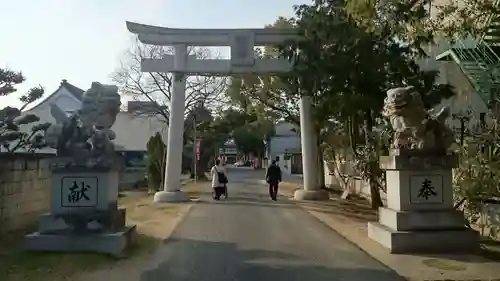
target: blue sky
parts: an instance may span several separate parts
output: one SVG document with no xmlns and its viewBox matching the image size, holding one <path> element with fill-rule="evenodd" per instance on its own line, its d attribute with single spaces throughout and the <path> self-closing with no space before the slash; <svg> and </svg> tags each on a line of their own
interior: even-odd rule
<svg viewBox="0 0 500 281">
<path fill-rule="evenodd" d="M 66 79 L 71 83 L 84 89 L 88 88 L 92 81 L 111 83 L 109 76 L 117 66 L 121 57 L 130 44 L 132 36 L 127 30 L 125 24 L 126 20 L 149 24 L 180 28 L 240 28 L 261 27 L 272 22 L 279 16 L 291 16 L 293 12 L 293 5 L 311 2 L 306 0 L 200 0 L 43 0 L 0 0 L 0 5 L 2 12 L 2 23 L 0 27 L 0 66 L 22 71 L 28 80 L 19 89 L 20 93 L 38 84 L 44 85 L 47 96 L 56 89 L 62 79 Z M 0 98 L 0 107 L 19 104 L 16 95 Z"/>
</svg>

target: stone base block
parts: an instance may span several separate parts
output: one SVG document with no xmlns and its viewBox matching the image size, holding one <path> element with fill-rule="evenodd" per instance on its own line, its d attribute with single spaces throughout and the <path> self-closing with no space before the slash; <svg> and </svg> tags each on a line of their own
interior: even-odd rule
<svg viewBox="0 0 500 281">
<path fill-rule="evenodd" d="M 121 232 L 115 232 L 88 234 L 81 234 L 77 235 L 68 233 L 50 234 L 43 234 L 39 232 L 32 233 L 25 236 L 25 249 L 31 251 L 65 252 L 94 252 L 108 254 L 118 257 L 124 257 L 124 251 L 130 246 L 136 243 L 137 237 L 136 226 L 125 227 Z"/>
<path fill-rule="evenodd" d="M 370 222 L 368 225 L 368 236 L 390 250 L 390 253 L 399 254 L 428 253 L 472 253 L 479 250 L 479 232 L 464 228 L 461 230 L 446 230 L 424 231 L 397 231 L 392 229 L 377 222 Z"/>
<path fill-rule="evenodd" d="M 87 210 L 93 210 L 105 212 L 112 208 L 117 208 L 119 177 L 119 171 L 110 167 L 86 168 L 80 164 L 75 166 L 60 168 L 56 167 L 52 167 L 52 171 L 51 208 L 51 212 L 55 214 L 70 214 L 74 212 L 78 209 Z M 86 193 L 87 200 L 76 202 L 72 201 L 74 191 L 72 191 L 73 185 L 79 186 L 86 186 Z M 54 159 L 55 163 L 60 160 L 67 161 L 62 159 Z"/>
<path fill-rule="evenodd" d="M 188 202 L 189 200 L 189 196 L 186 192 L 180 191 L 160 191 L 155 193 L 154 198 L 154 202 L 157 203 L 180 202 Z"/>
<path fill-rule="evenodd" d="M 325 190 L 311 190 L 299 189 L 294 192 L 294 199 L 297 200 L 322 201 L 330 199 L 329 192 Z"/>
<path fill-rule="evenodd" d="M 43 233 L 52 233 L 66 230 L 71 229 L 71 226 L 67 225 L 63 219 L 55 216 L 51 213 L 45 213 L 40 216 L 38 232 Z M 123 208 L 118 209 L 113 218 L 110 226 L 106 226 L 114 229 L 121 229 L 125 227 L 126 215 L 126 210 L 127 209 Z M 90 230 L 91 229 L 97 229 L 101 227 L 100 225 L 94 222 L 90 222 L 88 226 Z"/>
<path fill-rule="evenodd" d="M 465 220 L 462 212 L 456 210 L 430 211 L 398 211 L 388 208 L 383 207 L 379 209 L 379 222 L 383 225 L 387 226 L 392 229 L 399 231 L 424 230 L 450 230 L 454 229 L 458 230 L 462 230 L 464 227 Z"/>
</svg>

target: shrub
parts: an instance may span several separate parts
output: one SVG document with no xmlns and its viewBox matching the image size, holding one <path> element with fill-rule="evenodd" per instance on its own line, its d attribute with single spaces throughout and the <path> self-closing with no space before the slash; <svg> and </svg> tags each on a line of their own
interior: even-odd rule
<svg viewBox="0 0 500 281">
<path fill-rule="evenodd" d="M 161 186 L 163 180 L 164 174 L 165 145 L 160 134 L 156 132 L 156 135 L 151 137 L 147 143 L 148 157 L 147 167 L 148 183 L 150 190 L 159 190 Z"/>
<path fill-rule="evenodd" d="M 44 92 L 43 88 L 39 86 L 30 89 L 26 94 L 22 95 L 19 99 L 23 104 L 20 109 L 8 106 L 0 110 L 0 151 L 8 152 L 12 153 L 21 150 L 28 152 L 32 152 L 45 146 L 44 136 L 43 133 L 50 125 L 50 123 L 43 123 L 34 125 L 30 131 L 21 130 L 21 126 L 37 122 L 40 120 L 36 115 L 30 114 L 22 114 L 22 110 L 26 108 L 28 105 L 42 97 Z M 0 68 L 0 96 L 6 96 L 16 92 L 15 86 L 25 81 L 25 78 L 22 73 Z"/>
</svg>

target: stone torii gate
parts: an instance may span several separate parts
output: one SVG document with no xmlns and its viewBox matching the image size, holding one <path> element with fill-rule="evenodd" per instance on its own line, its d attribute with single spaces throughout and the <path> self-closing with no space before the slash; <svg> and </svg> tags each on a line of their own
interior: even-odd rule
<svg viewBox="0 0 500 281">
<path fill-rule="evenodd" d="M 154 202 L 164 202 L 187 201 L 189 196 L 180 190 L 181 186 L 181 168 L 183 145 L 183 135 L 186 81 L 186 75 L 210 75 L 227 76 L 233 74 L 253 73 L 258 74 L 273 74 L 291 71 L 292 66 L 287 59 L 255 59 L 254 54 L 254 46 L 277 45 L 288 39 L 299 38 L 293 30 L 285 29 L 175 29 L 127 22 L 127 27 L 130 32 L 138 35 L 139 41 L 145 44 L 161 46 L 173 46 L 175 55 L 167 55 L 160 59 L 143 58 L 141 62 L 141 72 L 170 72 L 174 73 L 173 91 L 171 99 L 170 109 L 164 190 L 156 193 L 154 197 Z M 319 189 L 316 178 L 317 164 L 316 141 L 312 130 L 311 97 L 304 96 L 300 100 L 300 121 L 302 156 L 304 171 L 304 188 L 296 191 L 294 198 L 304 200 L 321 200 L 329 198 L 328 193 Z M 188 55 L 187 46 L 231 46 L 231 59 L 198 59 L 193 55 Z"/>
</svg>

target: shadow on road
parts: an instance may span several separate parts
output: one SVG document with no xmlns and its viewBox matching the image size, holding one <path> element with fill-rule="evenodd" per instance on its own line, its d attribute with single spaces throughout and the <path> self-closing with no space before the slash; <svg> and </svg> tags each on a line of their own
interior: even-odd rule
<svg viewBox="0 0 500 281">
<path fill-rule="evenodd" d="M 213 203 L 220 204 L 242 206 L 244 206 L 243 205 L 252 207 L 259 207 L 280 208 L 289 208 L 293 209 L 295 208 L 299 208 L 301 207 L 291 204 L 275 202 L 270 201 L 269 203 L 264 202 L 266 201 L 261 200 L 261 201 L 257 200 L 253 201 L 244 199 L 245 200 L 236 200 L 232 198 L 229 199 L 222 199 L 219 201 L 213 202 L 215 201 L 209 201 L 201 200 L 196 203 L 201 204 L 215 204 Z"/>
<path fill-rule="evenodd" d="M 230 280 L 249 281 L 264 280 L 275 281 L 301 281 L 308 280 L 321 281 L 325 280 L 332 281 L 340 280 L 347 281 L 363 280 L 378 281 L 403 281 L 404 279 L 388 269 L 378 270 L 365 268 L 360 264 L 358 268 L 330 268 L 325 266 L 313 265 L 308 260 L 281 252 L 261 250 L 239 250 L 234 243 L 201 241 L 185 239 L 168 239 L 163 247 L 167 252 L 168 258 L 154 267 L 144 272 L 140 281 L 161 281 L 165 280 L 174 281 L 180 280 L 189 281 L 223 281 Z"/>
<path fill-rule="evenodd" d="M 280 196 L 277 201 L 272 201 L 268 195 L 252 193 L 244 192 L 237 192 L 236 195 L 229 194 L 229 198 L 225 199 L 223 195 L 220 201 L 215 201 L 210 197 L 213 195 L 208 196 L 204 196 L 196 203 L 200 204 L 211 204 L 218 203 L 216 204 L 238 205 L 255 206 L 262 207 L 266 207 L 293 208 L 301 208 L 295 204 L 284 197 Z"/>
</svg>

